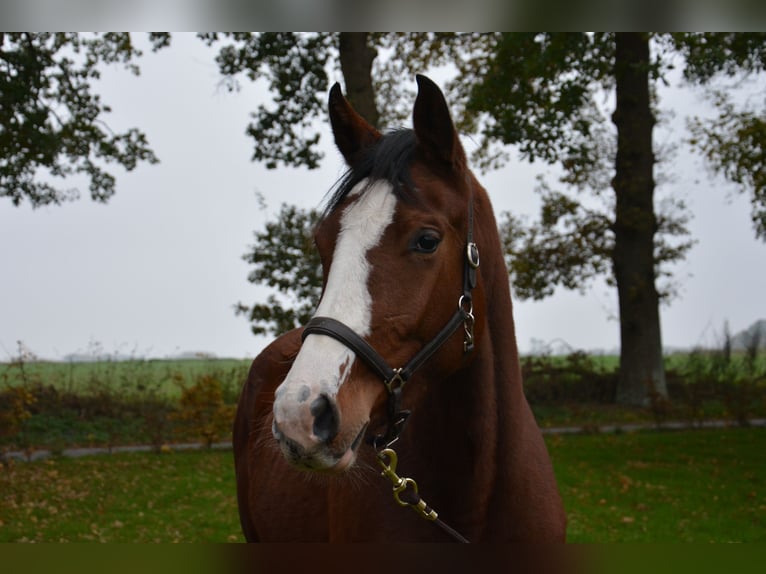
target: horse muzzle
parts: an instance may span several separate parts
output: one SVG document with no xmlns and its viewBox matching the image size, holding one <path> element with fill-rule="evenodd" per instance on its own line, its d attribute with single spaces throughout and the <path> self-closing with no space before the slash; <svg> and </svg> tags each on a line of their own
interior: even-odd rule
<svg viewBox="0 0 766 574">
<path fill-rule="evenodd" d="M 356 460 L 356 452 L 366 431 L 367 420 L 346 429 L 341 429 L 341 414 L 335 398 L 326 393 L 313 394 L 307 385 L 303 385 L 296 393 L 282 393 L 274 403 L 273 414 L 272 435 L 277 441 L 284 456 L 289 463 L 302 470 L 325 472 L 342 472 L 349 469 Z"/>
</svg>

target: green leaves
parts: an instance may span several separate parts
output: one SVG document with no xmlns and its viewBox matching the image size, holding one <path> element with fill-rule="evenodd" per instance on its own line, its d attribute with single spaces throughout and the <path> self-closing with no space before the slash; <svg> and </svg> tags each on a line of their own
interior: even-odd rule
<svg viewBox="0 0 766 574">
<path fill-rule="evenodd" d="M 272 105 L 262 104 L 257 107 L 245 132 L 254 139 L 253 161 L 263 162 L 268 169 L 275 169 L 281 164 L 294 167 L 303 166 L 313 169 L 317 168 L 323 156 L 316 148 L 320 136 L 316 118 L 325 118 L 326 94 L 329 84 L 326 68 L 337 35 L 325 33 L 304 34 L 292 33 L 229 33 L 225 34 L 199 34 L 208 45 L 223 43 L 216 59 L 227 86 L 231 91 L 239 88 L 238 76 L 244 74 L 252 81 L 267 80 L 273 98 Z"/>
<path fill-rule="evenodd" d="M 553 191 L 542 184 L 543 201 L 540 221 L 529 225 L 509 213 L 504 213 L 500 228 L 506 260 L 512 278 L 514 294 L 521 299 L 542 299 L 553 294 L 557 286 L 583 291 L 593 278 L 610 270 L 610 257 L 614 239 L 610 231 L 611 225 L 609 218 L 597 211 L 583 207 L 579 202 L 561 193 Z"/>
<path fill-rule="evenodd" d="M 249 282 L 275 288 L 282 297 L 270 295 L 265 303 L 254 303 L 251 307 L 238 303 L 236 313 L 246 315 L 252 323 L 252 331 L 256 334 L 270 333 L 278 335 L 306 323 L 310 318 L 321 296 L 322 284 L 321 260 L 313 242 L 313 230 L 319 218 L 318 212 L 314 210 L 305 211 L 297 207 L 283 204 L 276 220 L 267 222 L 264 230 L 255 232 L 255 243 L 242 258 L 254 266 L 248 277 Z"/>
<path fill-rule="evenodd" d="M 142 54 L 133 46 L 130 34 L 113 33 L 88 35 L 73 33 L 1 33 L 0 38 L 0 176 L 0 197 L 8 197 L 16 206 L 27 200 L 34 206 L 58 203 L 79 196 L 77 189 L 55 185 L 52 181 L 83 173 L 88 178 L 91 198 L 105 203 L 115 192 L 115 178 L 103 168 L 104 163 L 119 163 L 130 172 L 140 162 L 158 163 L 158 159 L 151 150 L 144 134 L 135 128 L 120 134 L 113 133 L 104 122 L 103 117 L 110 110 L 92 90 L 91 83 L 100 77 L 99 64 L 121 64 L 137 76 L 139 69 L 133 60 Z M 156 51 L 169 43 L 169 35 L 153 33 L 150 37 Z"/>
<path fill-rule="evenodd" d="M 695 118 L 689 120 L 690 144 L 704 156 L 712 170 L 737 185 L 739 192 L 749 194 L 752 208 L 751 217 L 757 238 L 766 241 L 766 108 L 754 109 L 750 103 L 738 108 L 734 103 L 730 90 L 717 84 L 717 80 L 722 77 L 734 78 L 738 83 L 744 79 L 766 71 L 766 33 L 690 33 L 672 35 L 672 40 L 676 49 L 684 55 L 686 62 L 684 76 L 686 80 L 707 87 L 707 94 L 718 110 L 718 117 L 706 120 Z"/>
<path fill-rule="evenodd" d="M 482 130 L 484 150 L 491 140 L 517 145 L 522 156 L 532 162 L 539 158 L 551 163 L 568 156 L 588 157 L 591 127 L 594 122 L 594 94 L 599 87 L 604 87 L 612 81 L 610 75 L 613 62 L 613 44 L 608 34 L 563 33 L 553 34 L 511 33 L 502 35 L 494 50 L 486 56 L 480 74 L 473 78 L 466 106 L 466 113 L 484 118 Z"/>
<path fill-rule="evenodd" d="M 537 189 L 542 201 L 539 220 L 529 222 L 506 212 L 501 215 L 500 230 L 506 261 L 513 284 L 514 293 L 518 298 L 540 300 L 552 295 L 557 287 L 584 292 L 596 277 L 606 275 L 608 284 L 614 285 L 612 263 L 614 244 L 613 219 L 607 206 L 599 208 L 597 203 L 556 191 L 541 181 Z M 667 266 L 683 259 L 695 242 L 688 237 L 688 211 L 683 202 L 669 198 L 657 204 L 657 232 L 654 239 L 654 254 L 656 275 L 664 281 L 659 287 L 660 298 L 669 299 L 675 294 L 675 284 Z"/>
<path fill-rule="evenodd" d="M 729 33 L 677 33 L 671 35 L 673 47 L 682 54 L 685 60 L 684 77 L 691 82 L 707 84 L 717 75 L 722 74 L 732 77 L 745 73 L 758 73 L 766 70 L 766 33 Z"/>
<path fill-rule="evenodd" d="M 689 126 L 692 136 L 690 142 L 707 160 L 713 171 L 722 175 L 737 186 L 739 193 L 750 194 L 751 210 L 751 217 L 757 238 L 766 241 L 766 108 L 759 113 L 751 109 L 738 110 L 731 101 L 730 96 L 722 91 L 715 91 L 713 97 L 719 112 L 719 117 L 706 121 L 696 118 L 689 120 Z"/>
</svg>

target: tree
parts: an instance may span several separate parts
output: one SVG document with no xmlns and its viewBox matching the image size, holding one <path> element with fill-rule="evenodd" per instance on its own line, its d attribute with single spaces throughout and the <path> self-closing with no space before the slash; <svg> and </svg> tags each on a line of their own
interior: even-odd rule
<svg viewBox="0 0 766 574">
<path fill-rule="evenodd" d="M 216 59 L 228 90 L 239 89 L 239 76 L 244 75 L 251 81 L 268 80 L 273 97 L 272 105 L 260 104 L 253 114 L 246 133 L 255 140 L 253 160 L 262 162 L 271 170 L 281 165 L 317 168 L 323 156 L 316 148 L 321 135 L 314 121 L 326 115 L 326 95 L 329 85 L 327 68 L 331 60 L 342 69 L 348 98 L 359 112 L 375 126 L 380 120 L 372 79 L 372 68 L 377 52 L 366 33 L 232 33 L 222 34 L 200 34 L 201 39 L 210 46 L 220 46 Z M 313 242 L 313 229 L 320 215 L 314 210 L 302 210 L 294 206 L 283 205 L 275 221 L 267 223 L 264 230 L 255 232 L 255 242 L 242 257 L 254 267 L 248 277 L 250 282 L 275 288 L 281 296 L 269 295 L 265 303 L 255 302 L 249 306 L 240 302 L 235 307 L 236 314 L 247 316 L 254 334 L 281 334 L 309 320 L 321 296 L 322 283 L 321 264 Z"/>
<path fill-rule="evenodd" d="M 84 35 L 76 33 L 0 33 L 0 183 L 0 197 L 8 197 L 16 207 L 27 199 L 35 207 L 78 197 L 77 188 L 62 188 L 51 183 L 54 178 L 66 179 L 75 174 L 84 174 L 89 180 L 89 190 L 93 200 L 105 202 L 115 193 L 116 178 L 103 168 L 103 163 L 118 163 L 128 170 L 134 169 L 139 162 L 157 163 L 157 158 L 148 146 L 146 136 L 135 127 L 120 134 L 112 133 L 102 118 L 110 110 L 91 89 L 91 84 L 100 77 L 99 64 L 121 64 L 137 76 L 139 69 L 134 60 L 142 54 L 133 44 L 129 33 L 116 33 Z M 150 34 L 154 51 L 169 44 L 169 35 Z"/>
<path fill-rule="evenodd" d="M 268 168 L 273 169 L 279 166 L 317 168 L 323 156 L 316 148 L 320 138 L 320 125 L 327 125 L 326 97 L 330 86 L 328 71 L 337 69 L 342 74 L 347 99 L 370 124 L 380 129 L 403 121 L 411 111 L 407 105 L 414 97 L 401 81 L 433 66 L 463 62 L 464 57 L 485 50 L 491 37 L 486 34 L 419 33 L 415 34 L 351 32 L 331 33 L 305 33 L 273 32 L 269 33 L 203 33 L 198 36 L 209 46 L 217 46 L 219 50 L 216 59 L 226 87 L 231 90 L 239 89 L 241 76 L 253 82 L 267 80 L 273 101 L 258 106 L 246 131 L 254 140 L 253 160 L 261 162 Z M 380 51 L 391 52 L 391 57 L 383 59 L 377 57 Z"/>
<path fill-rule="evenodd" d="M 313 230 L 319 218 L 318 212 L 314 210 L 305 211 L 293 206 L 283 204 L 276 220 L 266 224 L 264 231 L 255 232 L 255 242 L 242 258 L 254 266 L 248 278 L 250 282 L 274 288 L 283 295 L 282 301 L 273 294 L 268 297 L 266 304 L 256 302 L 249 307 L 239 302 L 236 308 L 237 314 L 246 315 L 252 324 L 251 328 L 254 334 L 270 333 L 278 335 L 307 322 L 311 317 L 321 295 L 322 285 L 321 261 L 313 243 Z"/>
<path fill-rule="evenodd" d="M 543 298 L 560 286 L 584 289 L 591 279 L 604 275 L 618 290 L 622 352 L 617 401 L 630 404 L 647 404 L 650 391 L 666 396 L 658 303 L 672 292 L 672 285 L 658 285 L 658 279 L 671 277 L 666 265 L 683 258 L 693 242 L 688 239 L 688 215 L 682 202 L 668 200 L 655 206 L 655 151 L 652 140 L 656 111 L 655 83 L 665 80 L 674 54 L 686 57 L 685 77 L 705 86 L 716 74 L 748 73 L 763 70 L 763 35 L 562 33 L 540 34 L 485 34 L 422 33 L 361 35 L 343 45 L 355 55 L 357 66 L 341 65 L 346 86 L 359 86 L 368 102 L 372 90 L 380 125 L 400 118 L 401 77 L 446 64 L 456 67 L 457 75 L 447 88 L 462 131 L 479 135 L 480 147 L 475 158 L 485 170 L 507 162 L 509 144 L 517 147 L 522 158 L 558 163 L 563 169 L 562 191 L 540 183 L 543 204 L 540 221 L 530 225 L 508 214 L 502 224 L 516 296 Z M 259 108 L 248 131 L 258 140 L 254 157 L 275 168 L 278 163 L 316 167 L 321 158 L 316 151 L 319 133 L 311 130 L 313 120 L 323 117 L 327 78 L 326 68 L 336 62 L 344 34 L 293 35 L 278 33 L 227 37 L 235 42 L 220 50 L 219 65 L 233 86 L 236 74 L 246 72 L 253 80 L 269 75 L 277 109 Z M 766 133 L 760 114 L 739 112 L 732 106 L 722 108 L 717 124 L 693 123 L 694 143 L 707 156 L 713 167 L 752 192 L 757 235 L 766 215 L 763 145 Z M 599 99 L 614 93 L 613 132 Z M 601 203 L 600 209 L 580 194 L 572 196 L 571 191 L 587 191 Z M 392 55 L 384 62 L 373 55 L 382 48 Z"/>
<path fill-rule="evenodd" d="M 618 292 L 621 339 L 620 373 L 617 391 L 618 403 L 647 404 L 651 391 L 666 396 L 658 306 L 662 294 L 656 283 L 664 265 L 682 258 L 692 243 L 685 238 L 687 214 L 681 202 L 670 202 L 663 213 L 654 206 L 654 170 L 656 164 L 652 140 L 656 106 L 653 88 L 657 81 L 665 81 L 672 55 L 686 55 L 685 75 L 704 84 L 720 71 L 733 74 L 763 69 L 763 38 L 688 34 L 671 35 L 627 34 L 502 34 L 482 61 L 456 79 L 455 85 L 467 86 L 466 120 L 463 125 L 481 132 L 483 161 L 490 163 L 504 159 L 492 151 L 491 144 L 517 145 L 522 157 L 558 163 L 565 173 L 560 182 L 577 191 L 588 190 L 604 200 L 608 210 L 586 208 L 580 197 L 553 191 L 544 184 L 541 221 L 528 226 L 513 218 L 506 220 L 508 260 L 518 293 L 539 298 L 549 295 L 557 284 L 572 289 L 607 271 Z M 729 112 L 712 125 L 697 128 L 699 146 L 718 169 L 755 190 L 763 150 L 746 143 L 766 141 L 752 115 L 745 117 Z M 610 135 L 605 115 L 599 109 L 597 95 L 614 92 L 616 104 L 611 118 L 617 133 Z M 743 126 L 750 139 L 732 128 L 719 141 L 721 123 Z M 759 221 L 757 206 L 766 207 L 763 196 L 754 194 L 754 221 Z M 606 174 L 611 172 L 612 197 L 606 197 Z"/>
<path fill-rule="evenodd" d="M 317 33 L 309 34 L 287 33 L 210 33 L 199 35 L 209 46 L 216 45 L 221 46 L 216 59 L 228 90 L 239 89 L 239 75 L 245 75 L 251 82 L 267 78 L 273 97 L 273 105 L 261 104 L 252 115 L 252 120 L 246 131 L 254 140 L 253 160 L 263 162 L 269 170 L 278 167 L 280 163 L 286 166 L 303 166 L 312 169 L 318 168 L 322 155 L 316 148 L 321 136 L 313 120 L 325 116 L 325 95 L 329 86 L 327 67 L 331 56 L 339 50 L 340 37 L 347 38 L 348 34 Z M 372 59 L 365 45 L 355 41 L 343 41 L 346 69 L 369 74 L 364 62 Z M 364 79 L 347 81 L 351 87 L 355 98 L 363 97 Z"/>
<path fill-rule="evenodd" d="M 706 122 L 695 118 L 691 120 L 692 144 L 709 162 L 710 167 L 737 185 L 739 191 L 750 195 L 751 216 L 757 237 L 766 242 L 766 105 L 759 110 L 748 104 L 741 110 L 733 103 L 730 90 L 708 88 L 710 96 L 719 112 L 718 116 Z M 695 85 L 708 86 L 717 78 L 724 76 L 741 83 L 741 75 L 755 75 L 766 70 L 766 33 L 707 33 L 703 34 L 675 34 L 672 38 L 675 48 L 683 54 L 686 63 L 684 78 Z"/>
<path fill-rule="evenodd" d="M 339 69 L 343 77 L 347 98 L 358 112 L 371 124 L 380 128 L 403 120 L 410 113 L 409 100 L 401 80 L 405 73 L 412 77 L 430 64 L 442 64 L 458 57 L 458 47 L 453 40 L 441 44 L 433 38 L 455 39 L 454 35 L 360 33 L 207 33 L 198 35 L 208 45 L 220 49 L 216 58 L 226 88 L 237 90 L 242 76 L 254 82 L 266 80 L 273 96 L 272 102 L 258 106 L 246 131 L 254 140 L 253 160 L 263 162 L 269 170 L 280 166 L 317 168 L 323 156 L 316 147 L 320 139 L 319 119 L 326 126 L 326 100 L 329 83 L 328 69 Z M 267 224 L 265 231 L 255 233 L 256 242 L 243 257 L 255 267 L 248 277 L 249 281 L 274 287 L 290 300 L 286 302 L 271 294 L 265 303 L 237 304 L 236 312 L 249 318 L 254 334 L 270 333 L 279 334 L 308 321 L 321 293 L 321 274 L 311 239 L 311 230 L 318 214 L 283 205 L 276 221 Z M 487 35 L 471 34 L 461 38 L 463 48 L 484 43 Z M 378 50 L 391 51 L 395 56 L 385 60 L 377 59 Z M 409 54 L 406 59 L 395 55 Z"/>
</svg>

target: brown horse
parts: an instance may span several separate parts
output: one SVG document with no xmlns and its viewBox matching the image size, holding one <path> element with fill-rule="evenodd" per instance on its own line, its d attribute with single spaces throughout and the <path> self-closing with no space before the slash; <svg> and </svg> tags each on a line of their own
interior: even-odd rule
<svg viewBox="0 0 766 574">
<path fill-rule="evenodd" d="M 254 360 L 239 402 L 233 438 L 240 520 L 247 541 L 413 542 L 449 540 L 463 534 L 470 541 L 564 542 L 566 520 L 547 450 L 523 393 L 508 278 L 490 198 L 469 169 L 442 92 L 434 83 L 420 75 L 413 116 L 414 130 L 398 130 L 383 136 L 352 109 L 336 84 L 330 92 L 329 109 L 335 141 L 350 168 L 333 193 L 314 235 L 324 271 L 323 294 L 315 316 L 307 326 L 279 337 Z"/>
</svg>

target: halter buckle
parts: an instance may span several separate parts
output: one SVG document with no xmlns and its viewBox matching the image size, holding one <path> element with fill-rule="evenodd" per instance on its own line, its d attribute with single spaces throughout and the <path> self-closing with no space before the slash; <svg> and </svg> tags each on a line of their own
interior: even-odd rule
<svg viewBox="0 0 766 574">
<path fill-rule="evenodd" d="M 384 385 L 385 385 L 389 393 L 392 394 L 397 389 L 401 389 L 406 382 L 401 375 L 402 368 L 393 369 L 393 375 L 389 380 L 384 381 Z"/>
<path fill-rule="evenodd" d="M 473 242 L 468 242 L 466 250 L 466 257 L 467 261 L 471 268 L 476 269 L 480 266 L 480 258 L 479 251 L 477 245 Z"/>
</svg>

